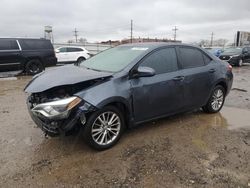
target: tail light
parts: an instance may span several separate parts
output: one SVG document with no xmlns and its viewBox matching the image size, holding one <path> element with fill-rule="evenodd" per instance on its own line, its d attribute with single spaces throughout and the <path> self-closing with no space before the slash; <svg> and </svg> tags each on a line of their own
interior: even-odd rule
<svg viewBox="0 0 250 188">
<path fill-rule="evenodd" d="M 232 67 L 229 63 L 227 69 L 229 70 L 227 71 L 232 71 Z"/>
</svg>

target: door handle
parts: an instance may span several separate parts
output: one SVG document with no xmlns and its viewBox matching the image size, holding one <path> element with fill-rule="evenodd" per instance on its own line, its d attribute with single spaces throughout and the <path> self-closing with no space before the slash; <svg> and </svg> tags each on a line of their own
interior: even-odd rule
<svg viewBox="0 0 250 188">
<path fill-rule="evenodd" d="M 183 81 L 184 80 L 184 76 L 176 76 L 178 77 L 174 77 L 173 80 L 176 81 Z"/>
<path fill-rule="evenodd" d="M 215 71 L 215 69 L 211 69 L 210 68 L 209 73 L 214 73 Z"/>
</svg>

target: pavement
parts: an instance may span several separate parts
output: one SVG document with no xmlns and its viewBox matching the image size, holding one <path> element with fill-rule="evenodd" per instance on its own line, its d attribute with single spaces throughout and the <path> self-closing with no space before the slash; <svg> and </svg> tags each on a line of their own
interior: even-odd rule
<svg viewBox="0 0 250 188">
<path fill-rule="evenodd" d="M 226 99 L 225 105 L 219 114 L 206 114 L 199 110 L 174 116 L 145 124 L 127 131 L 125 133 L 117 145 L 110 149 L 102 152 L 98 152 L 88 147 L 80 134 L 65 137 L 51 138 L 45 137 L 41 130 L 35 125 L 28 114 L 25 102 L 27 95 L 22 91 L 26 84 L 31 80 L 31 76 L 19 76 L 6 79 L 0 78 L 0 155 L 0 187 L 123 187 L 224 187 L 250 187 L 250 65 L 246 65 L 240 68 L 234 66 L 233 71 L 235 76 L 232 90 Z"/>
</svg>

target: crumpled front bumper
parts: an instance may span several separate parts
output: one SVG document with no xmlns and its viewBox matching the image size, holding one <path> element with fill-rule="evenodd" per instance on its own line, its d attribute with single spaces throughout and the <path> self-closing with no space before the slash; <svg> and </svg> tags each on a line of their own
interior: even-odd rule
<svg viewBox="0 0 250 188">
<path fill-rule="evenodd" d="M 29 113 L 32 119 L 42 131 L 46 134 L 50 136 L 58 136 L 64 134 L 69 131 L 73 129 L 77 124 L 82 123 L 80 124 L 85 124 L 86 120 L 85 114 L 87 111 L 82 107 L 84 106 L 77 107 L 71 112 L 69 117 L 66 119 L 59 120 L 47 119 L 44 117 L 39 116 L 31 110 L 31 106 L 32 106 L 27 100 L 27 105 Z"/>
</svg>

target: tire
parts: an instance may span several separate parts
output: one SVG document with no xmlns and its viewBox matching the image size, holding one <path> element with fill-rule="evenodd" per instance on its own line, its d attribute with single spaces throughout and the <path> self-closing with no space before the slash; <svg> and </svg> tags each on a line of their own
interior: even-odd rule
<svg viewBox="0 0 250 188">
<path fill-rule="evenodd" d="M 83 132 L 84 139 L 87 144 L 91 147 L 97 150 L 105 150 L 110 148 L 117 143 L 121 136 L 125 128 L 125 123 L 124 118 L 120 110 L 113 106 L 107 106 L 102 109 L 91 114 L 86 123 Z M 104 122 L 105 123 L 101 123 L 100 119 Z M 105 122 L 102 120 L 106 119 L 106 121 Z M 112 124 L 111 121 L 115 121 Z M 110 124 L 108 123 L 106 122 L 110 122 Z"/>
<path fill-rule="evenodd" d="M 220 111 L 224 104 L 225 97 L 226 91 L 225 93 L 225 88 L 223 86 L 219 85 L 217 85 L 214 89 L 206 105 L 202 107 L 204 112 L 211 113 L 216 113 Z"/>
<path fill-rule="evenodd" d="M 87 59 L 83 57 L 79 57 L 76 62 L 75 64 L 78 65 L 83 61 L 85 61 Z"/>
<path fill-rule="evenodd" d="M 33 60 L 28 61 L 25 67 L 25 69 L 26 73 L 30 75 L 34 75 L 39 73 L 43 71 L 44 69 L 44 67 L 41 61 L 37 59 L 33 59 Z"/>
<path fill-rule="evenodd" d="M 243 65 L 243 60 L 241 59 L 239 59 L 237 66 L 240 67 Z"/>
</svg>

